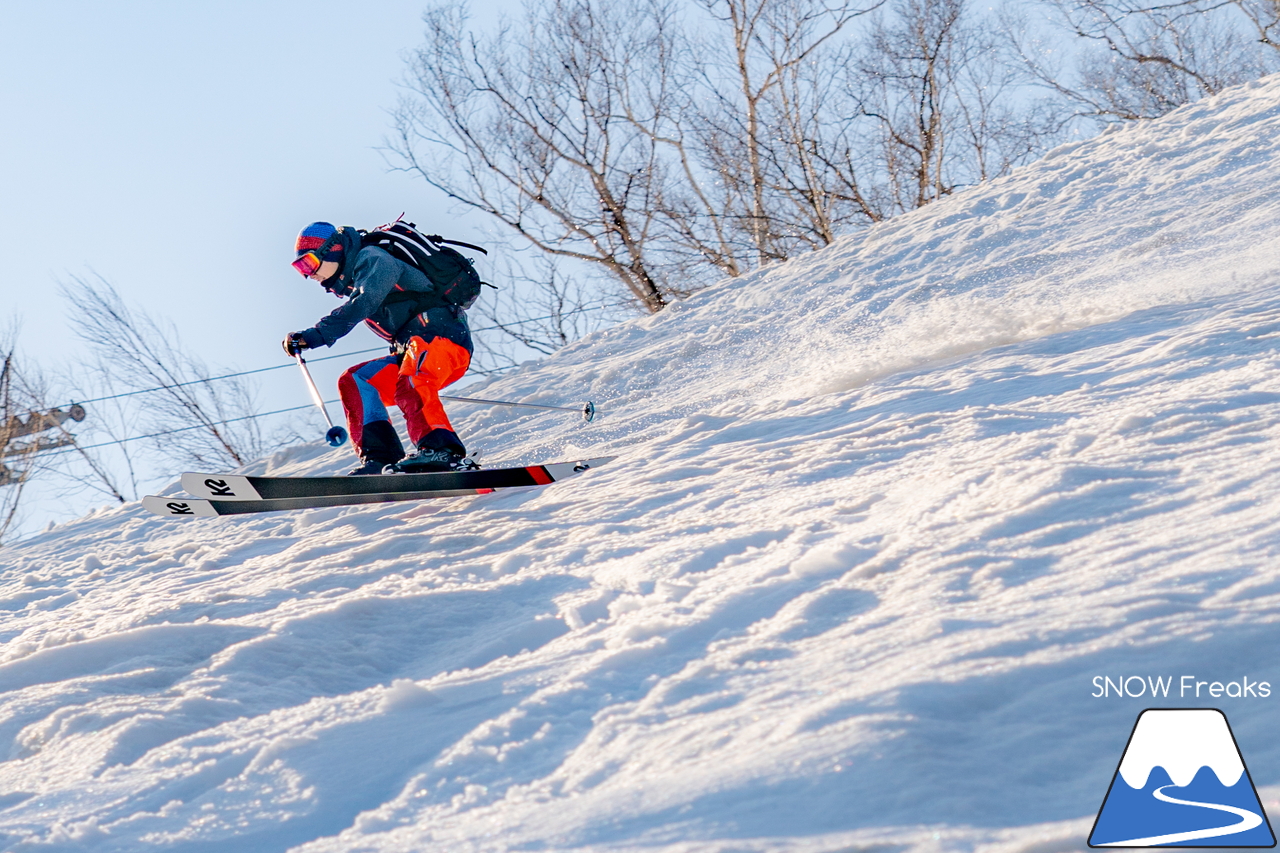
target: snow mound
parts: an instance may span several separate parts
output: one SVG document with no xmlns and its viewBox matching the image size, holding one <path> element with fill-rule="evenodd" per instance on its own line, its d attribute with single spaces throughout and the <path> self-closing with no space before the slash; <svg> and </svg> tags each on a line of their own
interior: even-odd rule
<svg viewBox="0 0 1280 853">
<path fill-rule="evenodd" d="M 1193 675 L 1204 681 L 1268 678 L 1280 629 L 1280 294 L 1275 273 L 1280 81 L 1266 79 L 1149 122 L 1056 150 L 1039 163 L 806 256 L 711 288 L 661 314 L 601 332 L 468 394 L 562 404 L 594 399 L 598 421 L 479 408 L 457 418 L 464 436 L 492 463 L 619 454 L 612 464 L 547 489 L 418 504 L 329 509 L 184 524 L 146 516 L 138 506 L 96 513 L 0 552 L 0 847 L 17 851 L 401 851 L 405 850 L 818 851 L 871 848 L 1045 851 L 1081 848 L 1143 700 L 1094 696 L 1093 677 Z M 1257 782 L 1274 783 L 1280 767 L 1265 699 L 1221 699 Z M 261 461 L 250 470 L 286 474 L 335 472 L 348 459 L 317 445 Z M 1162 704 L 1204 704 L 1173 692 Z"/>
</svg>

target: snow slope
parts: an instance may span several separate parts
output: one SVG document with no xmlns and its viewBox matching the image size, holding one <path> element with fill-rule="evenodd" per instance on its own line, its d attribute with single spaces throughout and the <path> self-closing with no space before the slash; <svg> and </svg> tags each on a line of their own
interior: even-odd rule
<svg viewBox="0 0 1280 853">
<path fill-rule="evenodd" d="M 594 399 L 603 414 L 593 426 L 563 416 L 473 408 L 458 424 L 487 460 L 541 461 L 618 453 L 618 460 L 563 485 L 466 499 L 184 523 L 146 516 L 137 506 L 102 511 L 0 552 L 0 848 L 18 851 L 700 851 L 973 850 L 1043 852 L 1082 848 L 1138 712 L 1149 704 L 1223 707 L 1257 784 L 1280 785 L 1274 709 L 1280 689 L 1280 288 L 1275 268 L 1280 150 L 1280 81 L 1270 79 L 1052 153 L 1040 163 L 787 264 L 719 285 L 656 316 L 606 330 L 471 393 L 557 403 Z M 1187 675 L 1207 681 L 1269 681 L 1271 698 L 1095 698 L 1094 676 Z M 294 474 L 338 471 L 348 460 L 317 443 L 256 464 L 252 470 Z"/>
</svg>

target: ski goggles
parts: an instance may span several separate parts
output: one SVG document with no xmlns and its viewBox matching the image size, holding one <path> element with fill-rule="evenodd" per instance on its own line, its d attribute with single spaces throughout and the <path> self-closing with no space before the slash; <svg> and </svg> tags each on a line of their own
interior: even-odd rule
<svg viewBox="0 0 1280 853">
<path fill-rule="evenodd" d="M 336 244 L 340 232 L 336 232 L 328 238 L 318 248 L 306 252 L 294 260 L 291 264 L 297 271 L 305 277 L 312 277 L 320 268 L 325 254 Z"/>
<path fill-rule="evenodd" d="M 322 263 L 321 257 L 314 251 L 308 251 L 293 261 L 291 265 L 304 277 L 309 277 L 315 274 L 319 269 Z"/>
</svg>

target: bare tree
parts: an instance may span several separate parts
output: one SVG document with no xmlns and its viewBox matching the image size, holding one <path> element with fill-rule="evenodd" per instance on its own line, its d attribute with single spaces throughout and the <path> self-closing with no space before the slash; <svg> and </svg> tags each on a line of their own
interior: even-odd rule
<svg viewBox="0 0 1280 853">
<path fill-rule="evenodd" d="M 482 375 L 501 372 L 530 358 L 548 354 L 603 326 L 623 312 L 624 306 L 606 304 L 577 277 L 565 270 L 554 256 L 538 255 L 523 268 L 507 260 L 502 278 L 504 285 L 493 297 L 480 303 L 470 312 L 476 331 L 496 331 L 502 334 L 496 342 L 491 335 L 476 334 L 477 355 L 473 363 L 473 371 Z"/>
<path fill-rule="evenodd" d="M 1023 17 L 1006 27 L 1025 67 L 1035 80 L 1062 96 L 1081 115 L 1104 121 L 1125 121 L 1156 117 L 1229 86 L 1256 78 L 1280 67 L 1274 52 L 1267 49 L 1275 28 L 1275 5 L 1269 0 L 1191 0 L 1187 2 L 1153 3 L 1136 0 L 1040 0 L 1054 29 L 1074 34 L 1083 44 L 1076 61 L 1069 67 L 1047 63 Z"/>
<path fill-rule="evenodd" d="M 865 47 L 852 84 L 859 85 L 860 114 L 870 120 L 893 207 L 904 210 L 920 207 L 953 191 L 944 169 L 950 139 L 948 100 L 956 32 L 964 5 L 963 0 L 909 0 L 899 3 L 893 24 L 878 22 Z"/>
<path fill-rule="evenodd" d="M 523 33 L 505 25 L 485 42 L 467 32 L 465 11 L 459 6 L 440 6 L 426 12 L 427 42 L 413 57 L 410 85 L 414 96 L 405 99 L 397 113 L 398 140 L 392 146 L 407 167 L 463 205 L 481 210 L 548 254 L 596 266 L 617 280 L 646 311 L 658 311 L 668 302 L 669 289 L 644 251 L 657 215 L 652 198 L 659 165 L 651 136 L 637 130 L 620 101 L 661 55 L 662 27 L 669 13 L 657 0 L 641 0 L 595 5 L 588 0 L 549 0 L 530 7 Z"/>
<path fill-rule="evenodd" d="M 427 43 L 412 61 L 410 92 L 399 108 L 394 151 L 403 165 L 469 208 L 482 210 L 548 256 L 605 272 L 648 312 L 718 279 L 830 244 L 839 235 L 942 197 L 955 187 L 1000 175 L 1055 142 L 1058 125 L 1013 92 L 1020 82 L 999 64 L 999 47 L 961 0 L 901 0 L 865 27 L 886 0 L 704 0 L 678 8 L 666 0 L 532 0 L 523 31 L 507 25 L 484 37 L 469 32 L 462 6 L 440 6 L 426 13 Z M 547 298 L 565 304 L 575 298 L 564 288 L 575 272 L 546 278 Z M 492 320 L 508 331 L 532 315 L 515 310 Z"/>
<path fill-rule="evenodd" d="M 128 500 L 116 486 L 117 474 L 71 430 L 83 424 L 88 416 L 86 408 L 78 403 L 50 405 L 55 398 L 51 386 L 66 384 L 58 373 L 41 370 L 28 361 L 20 361 L 16 348 L 16 329 L 0 335 L 0 439 L 0 541 L 19 528 L 20 510 L 31 486 L 38 486 L 39 499 L 81 497 L 86 490 L 103 492 L 122 503 Z M 57 400 L 67 399 L 59 392 Z"/>
<path fill-rule="evenodd" d="M 16 524 L 26 486 L 35 472 L 34 458 L 41 448 L 41 443 L 37 437 L 45 426 L 36 392 L 19 371 L 15 349 L 10 336 L 0 352 L 0 464 L 0 543 Z"/>
<path fill-rule="evenodd" d="M 824 137 L 832 132 L 839 141 L 842 122 L 830 110 L 829 87 L 850 54 L 839 40 L 854 20 L 879 6 L 883 0 L 824 2 L 817 0 L 699 0 L 711 24 L 695 42 L 700 97 L 690 100 L 682 120 L 694 130 L 703 169 L 712 179 L 702 194 L 718 191 L 724 201 L 704 219 L 718 231 L 737 234 L 747 252 L 736 252 L 732 264 L 720 264 L 721 271 L 734 274 L 830 243 L 847 220 L 840 203 L 854 203 L 853 215 L 867 216 L 868 209 L 853 175 L 846 172 L 844 181 L 832 182 L 830 166 L 841 156 Z"/>
<path fill-rule="evenodd" d="M 849 1 L 829 6 L 815 0 L 703 0 L 700 18 L 691 24 L 666 0 L 635 0 L 605 5 L 586 0 L 547 0 L 530 6 L 524 31 L 505 26 L 488 40 L 468 33 L 460 6 L 437 7 L 426 15 L 428 41 L 412 63 L 412 92 L 398 111 L 396 152 L 404 164 L 465 205 L 485 211 L 546 253 L 604 268 L 649 312 L 714 280 L 834 239 L 833 201 L 845 199 L 818 186 L 814 168 L 777 169 L 814 150 L 808 102 L 799 93 L 819 80 L 807 71 L 848 23 L 867 10 Z"/>
<path fill-rule="evenodd" d="M 1254 30 L 1258 42 L 1274 50 L 1280 50 L 1280 4 L 1275 0 L 1233 0 L 1232 4 L 1241 11 Z"/>
<path fill-rule="evenodd" d="M 256 409 L 251 389 L 240 379 L 209 380 L 215 375 L 180 344 L 175 329 L 159 324 L 144 312 L 129 308 L 115 289 L 106 280 L 88 281 L 76 279 L 64 286 L 64 296 L 74 305 L 78 322 L 91 324 L 95 331 L 89 342 L 96 352 L 98 378 L 104 387 L 149 391 L 131 427 L 151 436 L 155 448 L 175 463 L 224 468 L 239 467 L 271 450 L 274 445 L 263 435 L 256 420 L 244 417 Z"/>
<path fill-rule="evenodd" d="M 1016 75 L 1002 61 L 1001 47 L 988 21 L 977 16 L 966 0 L 898 0 L 870 29 L 844 79 L 861 120 L 865 173 L 872 176 L 874 215 L 883 218 L 930 203 L 953 192 L 957 187 L 979 183 L 1028 161 L 1058 139 L 1063 122 L 1034 101 L 1018 95 Z"/>
<path fill-rule="evenodd" d="M 1013 168 L 1030 162 L 1061 141 L 1074 116 L 1049 99 L 1038 96 L 1023 85 L 1023 76 L 1000 35 L 998 22 L 993 15 L 984 15 L 973 21 L 968 11 L 956 36 L 956 55 L 960 60 L 949 69 L 949 77 L 955 89 L 953 140 L 957 143 L 952 149 L 957 184 L 975 184 L 1006 174 Z"/>
<path fill-rule="evenodd" d="M 122 505 L 139 497 L 139 461 L 132 449 L 132 432 L 138 422 L 136 410 L 129 406 L 127 399 L 97 402 L 92 405 L 92 415 L 79 435 L 72 435 L 64 423 L 57 428 L 60 436 L 70 449 L 50 457 L 36 457 L 40 467 L 64 482 L 63 494 L 79 496 L 88 493 L 96 493 Z M 66 378 L 63 384 L 67 387 L 76 388 L 86 377 L 78 375 Z"/>
</svg>

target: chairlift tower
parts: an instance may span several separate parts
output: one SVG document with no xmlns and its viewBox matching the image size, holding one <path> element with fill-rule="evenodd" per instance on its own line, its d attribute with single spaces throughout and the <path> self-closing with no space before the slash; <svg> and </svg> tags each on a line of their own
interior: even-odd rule
<svg viewBox="0 0 1280 853">
<path fill-rule="evenodd" d="M 10 415 L 0 426 L 0 460 L 17 457 L 28 457 L 44 451 L 65 447 L 74 444 L 75 438 L 64 430 L 59 434 L 50 436 L 42 435 L 52 430 L 60 430 L 68 421 L 81 422 L 87 417 L 83 406 L 74 403 L 65 410 L 55 408 L 40 412 L 30 412 L 25 415 Z M 15 471 L 0 461 L 0 487 L 21 481 L 21 472 Z"/>
</svg>

